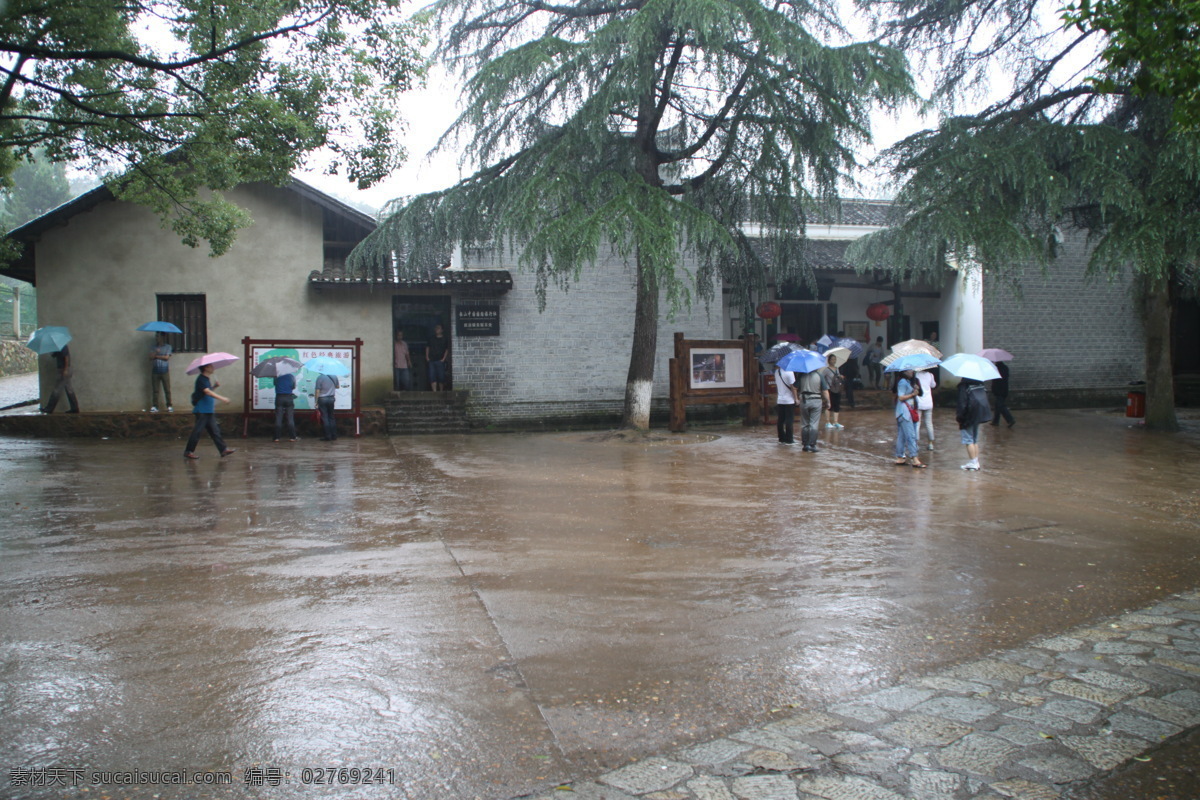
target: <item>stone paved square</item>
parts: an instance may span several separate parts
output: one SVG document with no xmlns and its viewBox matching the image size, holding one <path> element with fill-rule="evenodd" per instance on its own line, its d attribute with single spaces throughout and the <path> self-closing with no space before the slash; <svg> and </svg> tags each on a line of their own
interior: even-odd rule
<svg viewBox="0 0 1200 800">
<path fill-rule="evenodd" d="M 1019 750 L 1013 744 L 994 736 L 976 733 L 967 736 L 936 753 L 937 760 L 946 768 L 966 771 L 988 778 L 995 777 L 994 772 Z"/>
<path fill-rule="evenodd" d="M 1125 703 L 1126 707 L 1131 707 L 1141 712 L 1185 728 L 1200 726 L 1200 712 L 1157 698 L 1140 696 L 1131 699 Z"/>
<path fill-rule="evenodd" d="M 684 760 L 692 763 L 705 764 L 718 764 L 732 760 L 740 755 L 753 749 L 753 745 L 722 738 L 700 744 L 683 750 L 679 756 Z"/>
<path fill-rule="evenodd" d="M 1018 683 L 1027 676 L 1034 673 L 1034 669 L 1007 662 L 994 660 L 984 660 L 959 666 L 949 670 L 948 674 L 958 678 L 1011 683 Z"/>
<path fill-rule="evenodd" d="M 894 687 L 865 696 L 861 700 L 892 712 L 899 712 L 904 711 L 934 696 L 933 690 L 920 689 L 911 687 Z"/>
<path fill-rule="evenodd" d="M 1040 707 L 1043 712 L 1068 719 L 1078 723 L 1088 724 L 1097 721 L 1103 712 L 1101 707 L 1092 703 L 1082 701 L 1057 699 L 1049 701 Z"/>
<path fill-rule="evenodd" d="M 880 733 L 886 737 L 906 746 L 913 747 L 934 745 L 939 746 L 947 745 L 974 731 L 971 726 L 937 717 L 914 713 L 900 718 L 895 722 L 881 728 Z"/>
<path fill-rule="evenodd" d="M 1112 769 L 1129 759 L 1145 751 L 1148 745 L 1143 741 L 1124 736 L 1115 735 L 1083 736 L 1068 736 L 1060 739 L 1066 746 L 1073 750 L 1098 769 L 1103 770 Z"/>
<path fill-rule="evenodd" d="M 635 795 L 666 789 L 693 775 L 693 769 L 690 765 L 657 757 L 653 757 L 608 773 L 600 777 L 600 782 Z"/>
<path fill-rule="evenodd" d="M 1060 754 L 1035 755 L 1019 761 L 1019 765 L 1043 776 L 1052 783 L 1060 784 L 1085 779 L 1096 774 L 1096 769 L 1085 761 Z"/>
<path fill-rule="evenodd" d="M 761 775 L 738 778 L 733 780 L 732 785 L 733 794 L 740 800 L 796 800 L 799 796 L 796 784 L 790 778 L 780 775 Z"/>
<path fill-rule="evenodd" d="M 1109 717 L 1107 724 L 1109 728 L 1115 732 L 1127 734 L 1141 738 L 1153 743 L 1157 743 L 1182 731 L 1182 727 L 1172 723 L 1137 714 L 1125 712 L 1118 712 Z"/>
<path fill-rule="evenodd" d="M 1093 685 L 1070 679 L 1055 680 L 1049 685 L 1049 689 L 1060 694 L 1100 705 L 1115 705 L 1130 696 L 1128 693 L 1101 688 Z"/>
<path fill-rule="evenodd" d="M 828 800 L 909 800 L 885 787 L 863 779 L 854 777 L 835 778 L 825 777 L 817 777 L 799 781 L 798 786 L 801 791 Z"/>
<path fill-rule="evenodd" d="M 977 698 L 963 697 L 941 697 L 926 702 L 914 707 L 914 711 L 927 715 L 943 717 L 961 722 L 972 723 L 989 716 L 999 711 L 998 707 L 992 703 Z"/>
</svg>

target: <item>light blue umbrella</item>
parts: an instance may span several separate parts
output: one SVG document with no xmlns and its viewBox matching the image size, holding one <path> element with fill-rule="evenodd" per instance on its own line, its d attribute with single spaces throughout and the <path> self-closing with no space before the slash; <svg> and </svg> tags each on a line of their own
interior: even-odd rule
<svg viewBox="0 0 1200 800">
<path fill-rule="evenodd" d="M 984 357 L 966 353 L 956 353 L 943 361 L 941 365 L 946 371 L 961 378 L 967 378 L 981 381 L 994 380 L 1002 377 L 992 361 Z"/>
<path fill-rule="evenodd" d="M 824 356 L 816 352 L 808 350 L 798 350 L 785 355 L 777 362 L 777 366 L 783 370 L 802 373 L 809 373 L 828 365 Z"/>
<path fill-rule="evenodd" d="M 941 362 L 936 358 L 926 353 L 913 353 L 913 354 L 901 356 L 885 367 L 885 372 L 901 372 L 907 370 L 916 370 L 927 369 L 934 366 L 938 366 Z"/>
<path fill-rule="evenodd" d="M 68 329 L 62 326 L 46 326 L 35 331 L 31 336 L 26 346 L 40 355 L 61 351 L 73 338 Z"/>
<path fill-rule="evenodd" d="M 352 374 L 350 368 L 340 361 L 331 357 L 323 356 L 304 361 L 303 369 L 320 374 L 335 376 L 344 376 Z"/>
<path fill-rule="evenodd" d="M 141 331 L 145 331 L 171 333 L 183 333 L 181 329 L 172 323 L 164 321 L 151 321 L 138 326 L 136 330 Z"/>
</svg>

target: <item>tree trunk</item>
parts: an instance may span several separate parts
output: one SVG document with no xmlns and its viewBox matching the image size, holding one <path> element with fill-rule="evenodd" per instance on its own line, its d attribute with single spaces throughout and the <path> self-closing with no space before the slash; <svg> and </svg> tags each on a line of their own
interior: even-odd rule
<svg viewBox="0 0 1200 800">
<path fill-rule="evenodd" d="M 1146 410 L 1145 423 L 1147 429 L 1174 432 L 1180 429 L 1176 414 L 1171 351 L 1172 304 L 1169 277 L 1146 281 L 1142 305 L 1145 336 Z"/>
<path fill-rule="evenodd" d="M 626 388 L 622 427 L 640 430 L 648 430 L 654 377 L 659 311 L 659 290 L 657 278 L 652 269 L 645 267 L 639 254 L 637 266 L 637 287 L 632 348 Z"/>
</svg>

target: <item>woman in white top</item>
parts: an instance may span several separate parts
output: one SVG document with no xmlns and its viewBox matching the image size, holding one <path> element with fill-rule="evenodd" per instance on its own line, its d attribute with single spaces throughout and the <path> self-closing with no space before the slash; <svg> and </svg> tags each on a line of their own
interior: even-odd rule
<svg viewBox="0 0 1200 800">
<path fill-rule="evenodd" d="M 934 375 L 928 370 L 916 371 L 916 378 L 921 384 L 923 391 L 917 398 L 917 405 L 920 418 L 917 424 L 917 436 L 919 441 L 922 422 L 928 434 L 927 449 L 933 452 L 935 437 L 932 418 L 934 405 L 933 390 L 937 385 Z"/>
</svg>

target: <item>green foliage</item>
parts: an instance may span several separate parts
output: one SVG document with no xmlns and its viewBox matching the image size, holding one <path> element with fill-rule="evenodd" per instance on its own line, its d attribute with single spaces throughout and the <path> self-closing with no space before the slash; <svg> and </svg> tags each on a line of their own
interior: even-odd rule
<svg viewBox="0 0 1200 800">
<path fill-rule="evenodd" d="M 202 187 L 220 190 L 245 181 L 285 182 L 307 153 L 325 146 L 336 155 L 331 168 L 365 188 L 388 174 L 404 156 L 395 139 L 397 96 L 422 74 L 415 48 L 422 44 L 420 31 L 400 16 L 400 0 L 146 0 L 115 4 L 104 0 L 61 0 L 52 4 L 11 0 L 0 11 L 0 50 L 6 54 L 0 86 L 0 178 L 40 150 L 50 161 L 75 164 L 104 175 L 118 197 L 151 206 L 193 246 L 207 239 L 215 255 L 225 250 L 245 218 L 217 201 L 199 198 Z"/>
<path fill-rule="evenodd" d="M 1098 89 L 1110 92 L 1125 84 L 1131 84 L 1134 91 L 1143 96 L 1159 95 L 1175 99 L 1175 119 L 1182 126 L 1194 129 L 1200 124 L 1200 0 L 1077 0 L 1066 7 L 1062 18 L 1081 31 L 1102 31 L 1109 39 L 1103 52 L 1110 70 L 1093 78 Z"/>
<path fill-rule="evenodd" d="M 72 193 L 62 164 L 52 163 L 40 157 L 35 152 L 33 159 L 19 163 L 7 177 L 6 185 L 0 191 L 0 228 L 5 231 L 13 229 L 70 200 Z"/>
<path fill-rule="evenodd" d="M 802 238 L 806 216 L 817 203 L 835 201 L 842 182 L 855 166 L 854 148 L 869 139 L 869 112 L 873 103 L 896 104 L 910 97 L 906 61 L 895 51 L 872 42 L 833 46 L 822 40 L 838 34 L 832 13 L 827 6 L 762 3 L 758 0 L 652 0 L 622 5 L 593 0 L 553 6 L 531 0 L 506 3 L 441 0 L 427 11 L 446 31 L 439 57 L 468 73 L 465 109 L 445 141 L 465 141 L 467 161 L 485 166 L 453 188 L 394 203 L 376 232 L 353 253 L 348 267 L 365 275 L 389 272 L 393 253 L 405 254 L 400 269 L 415 273 L 437 262 L 448 243 L 496 243 L 518 253 L 522 264 L 536 271 L 540 300 L 549 285 L 566 286 L 595 259 L 603 242 L 637 265 L 643 284 L 659 287 L 673 310 L 710 291 L 717 275 L 731 282 L 744 299 L 769 267 L 776 279 L 803 275 Z M 688 276 L 677 270 L 682 247 L 700 256 L 699 272 Z M 747 220 L 763 223 L 763 246 L 755 248 L 741 230 Z"/>
</svg>

